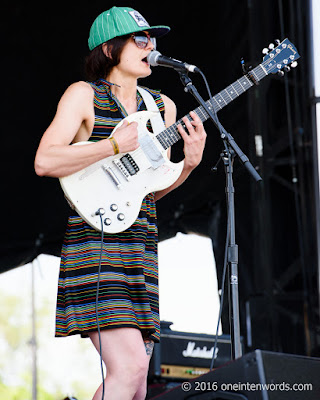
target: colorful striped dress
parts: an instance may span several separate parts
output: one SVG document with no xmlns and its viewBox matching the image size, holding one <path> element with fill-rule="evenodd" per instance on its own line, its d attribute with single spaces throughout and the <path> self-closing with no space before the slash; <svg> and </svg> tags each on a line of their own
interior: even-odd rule
<svg viewBox="0 0 320 400">
<path fill-rule="evenodd" d="M 130 228 L 123 232 L 116 234 L 104 234 L 98 308 L 98 312 L 100 329 L 131 327 L 141 330 L 143 337 L 159 342 L 160 334 L 158 287 L 157 239 L 156 209 L 153 193 L 144 198 L 138 218 Z M 57 300 L 56 317 L 56 337 L 78 334 L 86 338 L 88 332 L 97 330 L 96 317 L 96 294 L 101 243 L 101 233 L 93 229 L 76 213 L 72 212 L 69 218 L 62 248 Z M 119 121 L 127 116 L 126 112 L 110 90 L 111 84 L 103 79 L 91 84 L 94 91 L 94 100 L 95 122 L 93 131 L 89 141 L 97 141 L 108 137 Z M 164 116 L 164 105 L 159 92 L 148 90 L 154 98 L 163 118 Z M 138 111 L 146 110 L 146 106 L 137 92 L 137 101 Z"/>
</svg>

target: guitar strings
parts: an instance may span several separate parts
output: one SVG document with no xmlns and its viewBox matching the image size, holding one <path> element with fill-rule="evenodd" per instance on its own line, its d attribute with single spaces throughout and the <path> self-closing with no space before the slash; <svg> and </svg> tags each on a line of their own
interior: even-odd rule
<svg viewBox="0 0 320 400">
<path fill-rule="evenodd" d="M 255 84 L 245 75 L 244 75 L 221 91 L 212 97 L 210 97 L 206 104 L 212 106 L 215 113 L 248 90 L 244 86 L 249 84 L 249 88 Z M 156 137 L 164 149 L 166 150 L 182 138 L 181 137 L 178 131 L 177 127 L 180 123 L 185 129 L 185 125 L 182 119 L 180 119 L 164 130 L 156 134 Z M 270 59 L 263 61 L 251 71 L 259 81 L 269 73 L 265 73 L 265 67 L 270 61 Z M 208 116 L 203 107 L 199 106 L 194 111 L 203 122 L 207 120 Z M 140 146 L 131 153 L 139 157 L 140 156 L 145 154 Z M 219 96 L 225 104 L 219 104 Z M 189 113 L 185 116 L 190 120 L 192 119 Z M 233 97 L 233 93 L 237 94 Z"/>
</svg>

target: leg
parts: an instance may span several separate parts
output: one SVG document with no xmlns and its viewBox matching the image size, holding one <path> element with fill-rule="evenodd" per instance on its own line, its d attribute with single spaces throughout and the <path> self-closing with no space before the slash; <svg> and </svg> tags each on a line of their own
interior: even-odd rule
<svg viewBox="0 0 320 400">
<path fill-rule="evenodd" d="M 144 400 L 146 396 L 147 392 L 147 375 L 145 378 L 144 384 L 142 384 L 137 392 L 133 398 L 133 400 Z M 148 365 L 149 367 L 149 362 L 152 355 L 153 350 L 154 346 L 154 342 L 152 340 L 148 339 L 144 339 L 145 350 L 148 357 Z"/>
<path fill-rule="evenodd" d="M 145 398 L 146 386 L 146 378 L 150 359 L 146 352 L 143 339 L 141 333 L 138 329 L 130 328 L 121 328 L 117 329 L 107 329 L 101 331 L 101 338 L 102 358 L 106 366 L 107 370 L 105 381 L 105 400 L 133 400 L 142 400 Z M 99 353 L 99 340 L 97 331 L 89 334 L 91 340 Z M 102 384 L 94 395 L 93 400 L 101 400 L 102 394 Z M 136 396 L 140 390 L 141 396 Z M 144 391 L 140 388 L 144 387 Z"/>
</svg>

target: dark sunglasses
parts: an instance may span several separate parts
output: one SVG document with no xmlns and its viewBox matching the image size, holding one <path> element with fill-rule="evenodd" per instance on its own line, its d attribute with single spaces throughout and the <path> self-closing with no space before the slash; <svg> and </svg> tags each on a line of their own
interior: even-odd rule
<svg viewBox="0 0 320 400">
<path fill-rule="evenodd" d="M 131 36 L 135 42 L 138 48 L 143 49 L 144 49 L 147 47 L 149 39 L 151 43 L 153 46 L 155 50 L 156 48 L 156 38 L 152 37 L 148 34 L 144 32 L 138 32 L 140 33 L 135 33 L 131 35 Z"/>
</svg>

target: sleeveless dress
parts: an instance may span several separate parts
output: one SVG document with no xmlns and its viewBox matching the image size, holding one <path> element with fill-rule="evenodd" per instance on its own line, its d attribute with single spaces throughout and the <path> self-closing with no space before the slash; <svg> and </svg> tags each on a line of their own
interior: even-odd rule
<svg viewBox="0 0 320 400">
<path fill-rule="evenodd" d="M 100 329 L 130 327 L 139 329 L 142 333 L 143 337 L 158 342 L 160 338 L 157 244 L 158 237 L 154 194 L 152 193 L 144 198 L 138 218 L 130 228 L 123 232 L 115 234 L 104 234 L 98 308 L 99 323 Z M 56 338 L 76 334 L 86 337 L 89 331 L 97 331 L 96 316 L 96 294 L 101 243 L 101 233 L 92 228 L 73 210 L 69 217 L 62 248 L 60 270 L 58 285 L 56 316 Z M 127 113 L 111 91 L 111 84 L 103 79 L 96 82 L 89 82 L 94 90 L 94 105 L 95 119 L 94 128 L 89 141 L 97 141 L 108 137 L 119 121 L 126 117 Z M 164 105 L 159 92 L 145 88 L 153 97 L 164 119 Z M 141 97 L 137 92 L 137 101 L 138 111 L 147 109 Z"/>
</svg>

